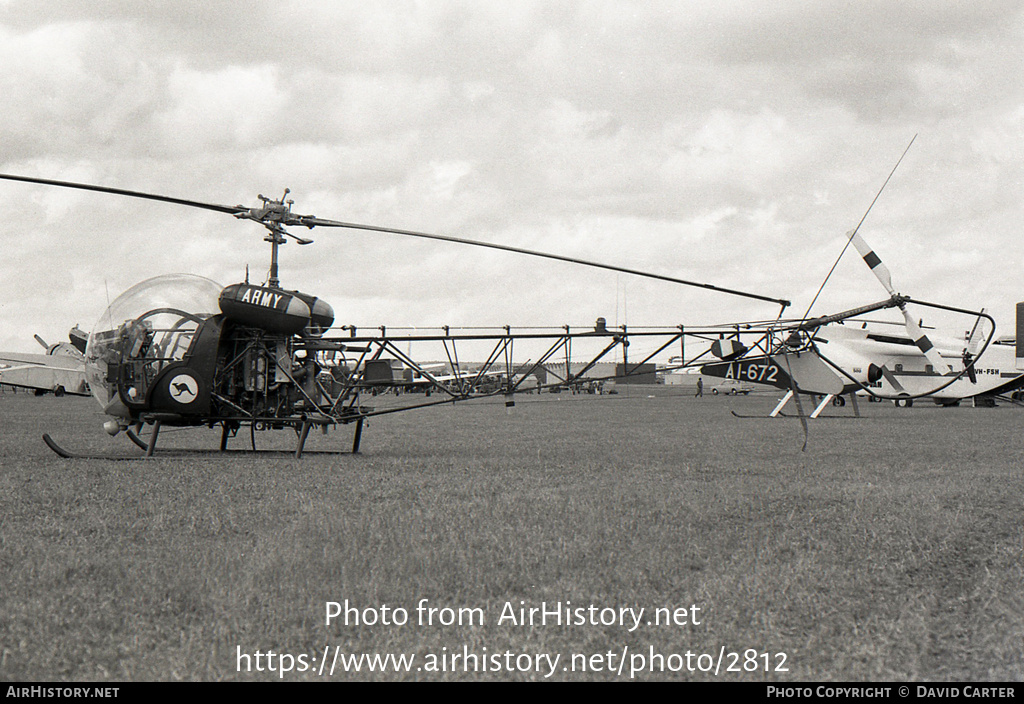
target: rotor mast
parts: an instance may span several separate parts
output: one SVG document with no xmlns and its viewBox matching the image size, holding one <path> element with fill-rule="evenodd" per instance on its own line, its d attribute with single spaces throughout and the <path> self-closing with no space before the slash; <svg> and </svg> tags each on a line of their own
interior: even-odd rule
<svg viewBox="0 0 1024 704">
<path fill-rule="evenodd" d="M 287 199 L 290 189 L 286 188 L 281 200 L 275 200 L 260 194 L 259 198 L 263 204 L 263 208 L 236 214 L 240 219 L 249 219 L 259 222 L 265 226 L 270 233 L 263 239 L 271 244 L 271 260 L 268 283 L 269 288 L 280 289 L 279 270 L 279 246 L 286 244 L 285 235 L 292 237 L 300 244 L 311 244 L 312 240 L 299 237 L 286 231 L 282 223 L 293 223 L 294 217 L 290 210 L 295 200 Z"/>
<path fill-rule="evenodd" d="M 283 228 L 277 223 L 275 226 L 268 226 L 269 234 L 263 239 L 271 243 L 271 261 L 269 273 L 268 287 L 276 289 L 280 288 L 279 272 L 278 257 L 279 259 L 278 250 L 279 246 L 285 244 L 286 240 L 281 233 Z"/>
</svg>

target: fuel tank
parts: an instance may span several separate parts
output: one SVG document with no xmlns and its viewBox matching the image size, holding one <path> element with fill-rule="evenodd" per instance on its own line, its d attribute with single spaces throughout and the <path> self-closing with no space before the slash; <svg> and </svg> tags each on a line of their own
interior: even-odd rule
<svg viewBox="0 0 1024 704">
<path fill-rule="evenodd" d="M 314 337 L 319 337 L 330 328 L 334 321 L 334 312 L 332 307 L 324 300 L 314 296 L 297 291 L 287 292 L 305 302 L 310 310 L 310 320 L 309 325 L 305 328 L 304 333 Z"/>
<path fill-rule="evenodd" d="M 243 325 L 260 328 L 269 332 L 285 334 L 297 334 L 311 323 L 311 311 L 308 304 L 292 292 L 271 288 L 241 283 L 227 286 L 221 292 L 219 298 L 220 309 L 227 319 Z"/>
<path fill-rule="evenodd" d="M 746 352 L 748 349 L 737 340 L 733 339 L 722 339 L 714 341 L 711 347 L 711 353 L 720 359 L 727 361 L 734 359 Z"/>
<path fill-rule="evenodd" d="M 303 334 L 319 337 L 334 323 L 334 311 L 327 302 L 315 296 L 299 292 L 240 283 L 227 286 L 220 292 L 219 305 L 226 318 L 240 324 L 263 329 L 269 332 L 285 334 Z"/>
</svg>

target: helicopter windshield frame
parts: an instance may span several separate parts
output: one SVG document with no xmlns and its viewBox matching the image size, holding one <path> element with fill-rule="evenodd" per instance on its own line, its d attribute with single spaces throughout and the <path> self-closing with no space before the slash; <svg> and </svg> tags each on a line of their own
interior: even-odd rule
<svg viewBox="0 0 1024 704">
<path fill-rule="evenodd" d="M 118 388 L 119 395 L 124 403 L 133 406 L 144 405 L 154 382 L 168 365 L 184 361 L 188 357 L 194 343 L 197 331 L 207 318 L 176 308 L 162 307 L 150 310 L 120 326 L 116 345 L 120 348 Z M 177 316 L 169 322 L 153 320 L 161 316 Z"/>
</svg>

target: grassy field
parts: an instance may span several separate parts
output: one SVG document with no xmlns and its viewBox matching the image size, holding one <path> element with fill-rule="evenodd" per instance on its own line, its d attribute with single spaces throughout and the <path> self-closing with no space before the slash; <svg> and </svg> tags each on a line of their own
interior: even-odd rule
<svg viewBox="0 0 1024 704">
<path fill-rule="evenodd" d="M 1024 412 L 1015 408 L 896 409 L 887 404 L 861 404 L 864 419 L 813 421 L 807 452 L 797 420 L 737 420 L 729 412 L 767 413 L 776 395 L 697 399 L 668 389 L 633 389 L 618 397 L 524 396 L 510 412 L 500 402 L 416 411 L 371 421 L 359 456 L 184 458 L 128 462 L 58 459 L 39 440 L 45 430 L 71 449 L 131 451 L 126 439 L 104 436 L 93 400 L 4 394 L 0 401 L 0 680 L 168 680 L 279 679 L 279 672 L 238 672 L 238 653 L 302 653 L 315 670 L 327 645 L 349 653 L 416 654 L 416 666 L 404 673 L 289 672 L 283 679 L 544 679 L 548 668 L 480 673 L 416 671 L 431 655 L 460 653 L 561 656 L 552 679 L 626 679 L 637 655 L 661 654 L 673 672 L 638 672 L 636 679 L 747 680 L 1024 680 Z M 575 607 L 646 608 L 642 626 L 497 623 L 503 608 L 568 602 Z M 359 608 L 404 607 L 411 617 L 406 625 L 325 625 L 325 603 L 348 601 Z M 436 607 L 481 609 L 485 623 L 419 625 L 415 608 L 421 598 Z M 699 606 L 699 625 L 645 625 L 654 609 Z M 162 447 L 217 446 L 215 431 L 162 432 Z M 308 449 L 346 449 L 351 430 L 311 437 Z M 700 672 L 724 651 L 740 672 Z M 291 447 L 294 434 L 259 434 L 258 444 Z M 572 671 L 572 655 L 587 656 L 588 672 Z M 613 670 L 626 649 L 624 674 Z"/>
</svg>

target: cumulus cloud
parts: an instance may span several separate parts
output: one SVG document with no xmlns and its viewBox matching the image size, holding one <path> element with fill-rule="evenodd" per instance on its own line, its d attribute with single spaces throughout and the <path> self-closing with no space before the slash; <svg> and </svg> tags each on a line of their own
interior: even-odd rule
<svg viewBox="0 0 1024 704">
<path fill-rule="evenodd" d="M 329 218 L 482 239 L 644 269 L 808 303 L 843 244 L 842 235 L 858 221 L 911 136 L 921 135 L 863 230 L 909 293 L 961 305 L 986 307 L 1008 323 L 1024 252 L 1016 234 L 1024 175 L 1020 143 L 1024 100 L 1019 84 L 1024 17 L 1018 2 L 937 3 L 933 2 L 619 2 L 611 0 L 486 3 L 459 1 L 340 3 L 312 0 L 285 2 L 8 2 L 0 4 L 0 87 L 6 99 L 0 130 L 0 170 L 234 205 L 291 188 L 296 210 Z M 316 230 L 312 247 L 286 246 L 281 265 L 286 284 L 320 295 L 359 324 L 574 323 L 615 316 L 627 289 L 631 320 L 703 323 L 774 315 L 761 304 L 549 262 L 386 235 Z M 119 197 L 2 183 L 8 275 L 0 285 L 0 348 L 30 348 L 34 331 L 55 338 L 77 321 L 87 326 L 103 307 L 105 296 L 150 275 L 189 270 L 226 283 L 265 271 L 267 256 L 257 227 L 212 213 Z M 840 266 L 817 306 L 853 306 L 880 295 L 862 264 L 853 259 Z M 75 294 L 54 299 L 50 281 Z"/>
</svg>

